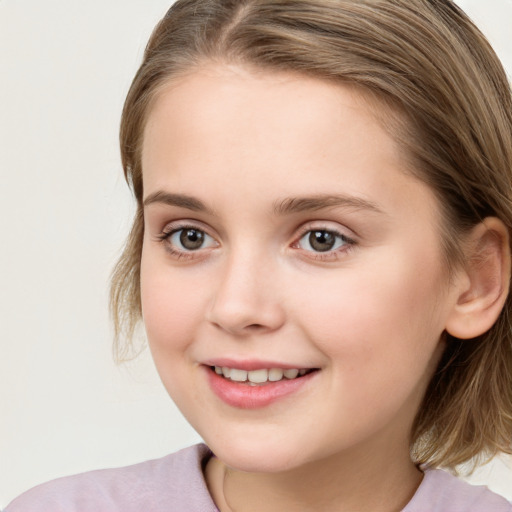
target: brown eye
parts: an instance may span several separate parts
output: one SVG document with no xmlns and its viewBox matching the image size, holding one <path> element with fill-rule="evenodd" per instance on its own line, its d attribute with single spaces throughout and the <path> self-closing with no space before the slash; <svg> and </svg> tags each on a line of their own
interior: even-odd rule
<svg viewBox="0 0 512 512">
<path fill-rule="evenodd" d="M 200 248 L 204 242 L 204 232 L 194 229 L 182 229 L 180 235 L 180 242 L 185 249 L 190 250 L 195 250 Z"/>
<path fill-rule="evenodd" d="M 309 237 L 309 244 L 314 250 L 319 252 L 323 252 L 331 250 L 334 246 L 336 241 L 336 237 L 331 232 L 325 231 L 311 231 Z"/>
<path fill-rule="evenodd" d="M 299 247 L 305 250 L 313 252 L 326 252 L 335 250 L 346 245 L 350 245 L 351 241 L 346 237 L 338 232 L 320 229 L 309 231 L 302 236 L 298 243 Z"/>
<path fill-rule="evenodd" d="M 216 245 L 214 239 L 203 231 L 192 227 L 188 227 L 174 230 L 167 238 L 169 244 L 176 249 L 183 252 L 194 251 L 208 247 L 212 247 Z"/>
</svg>

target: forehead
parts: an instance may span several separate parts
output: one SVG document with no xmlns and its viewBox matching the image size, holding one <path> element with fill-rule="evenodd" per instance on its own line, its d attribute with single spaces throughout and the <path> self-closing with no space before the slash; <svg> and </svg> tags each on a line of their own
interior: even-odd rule
<svg viewBox="0 0 512 512">
<path fill-rule="evenodd" d="M 266 143 L 269 154 L 272 149 L 274 157 L 292 147 L 295 154 L 304 153 L 311 147 L 320 145 L 327 146 L 335 139 L 338 145 L 350 145 L 363 129 L 389 157 L 398 159 L 398 149 L 393 142 L 375 123 L 373 114 L 374 104 L 371 110 L 356 89 L 292 73 L 256 71 L 233 65 L 209 65 L 196 70 L 171 82 L 159 92 L 149 113 L 144 133 L 143 150 L 143 163 L 147 163 L 157 146 L 167 145 L 170 153 L 177 149 L 198 148 L 198 143 L 212 155 L 216 146 L 228 142 L 232 143 L 230 154 L 234 155 L 247 139 L 255 149 L 258 143 Z M 292 145 L 300 139 L 310 142 L 305 146 Z"/>
<path fill-rule="evenodd" d="M 142 161 L 145 196 L 158 190 L 171 188 L 179 192 L 195 183 L 198 188 L 207 179 L 209 188 L 226 194 L 230 191 L 249 196 L 259 195 L 274 200 L 281 196 L 303 195 L 306 188 L 310 194 L 332 192 L 335 187 L 339 193 L 357 195 L 362 198 L 387 202 L 406 201 L 411 187 L 426 187 L 421 183 L 407 175 L 407 162 L 397 144 L 377 119 L 385 117 L 385 108 L 378 112 L 378 101 L 369 102 L 356 88 L 293 73 L 256 71 L 237 66 L 211 65 L 197 70 L 171 83 L 161 91 L 152 108 L 145 128 Z M 268 194 L 268 183 L 272 183 L 273 199 Z"/>
<path fill-rule="evenodd" d="M 352 133 L 349 129 L 342 129 L 348 113 L 353 112 L 351 123 L 365 124 L 367 130 L 372 130 L 379 106 L 377 101 L 372 101 L 371 106 L 358 88 L 290 72 L 273 72 L 231 65 L 215 65 L 211 64 L 174 79 L 159 91 L 149 113 L 145 131 L 145 150 L 156 134 L 151 128 L 158 124 L 158 133 L 165 124 L 169 131 L 176 127 L 182 137 L 192 135 L 208 135 L 212 138 L 217 138 L 226 133 L 235 125 L 239 128 L 244 125 L 245 130 L 238 135 L 240 140 L 246 135 L 264 134 L 281 129 L 283 133 L 292 135 L 291 128 L 293 124 L 293 135 L 306 135 L 314 142 L 327 136 L 332 130 L 346 138 Z"/>
</svg>

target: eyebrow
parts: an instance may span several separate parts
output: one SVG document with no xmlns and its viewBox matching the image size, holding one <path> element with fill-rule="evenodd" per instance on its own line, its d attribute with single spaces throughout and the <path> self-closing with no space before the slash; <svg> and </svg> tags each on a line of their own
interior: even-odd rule
<svg viewBox="0 0 512 512">
<path fill-rule="evenodd" d="M 203 202 L 196 198 L 187 195 L 170 193 L 162 191 L 158 191 L 151 194 L 143 201 L 144 206 L 146 206 L 157 203 L 180 207 L 194 211 L 203 212 L 213 216 L 213 211 L 206 206 Z"/>
<path fill-rule="evenodd" d="M 322 194 L 308 197 L 296 197 L 286 198 L 275 203 L 274 206 L 274 214 L 279 215 L 312 211 L 336 207 L 344 207 L 359 210 L 368 210 L 377 213 L 384 213 L 375 203 L 364 199 L 352 196 L 339 195 Z"/>
<path fill-rule="evenodd" d="M 274 203 L 273 212 L 275 216 L 283 216 L 288 214 L 319 210 L 336 207 L 343 207 L 358 210 L 368 210 L 377 213 L 383 213 L 381 209 L 373 202 L 360 198 L 352 196 L 341 195 L 319 194 L 314 196 L 285 198 Z M 172 193 L 162 191 L 158 191 L 149 195 L 142 203 L 146 206 L 157 203 L 184 208 L 194 211 L 206 213 L 213 216 L 215 213 L 200 200 L 189 195 Z"/>
</svg>

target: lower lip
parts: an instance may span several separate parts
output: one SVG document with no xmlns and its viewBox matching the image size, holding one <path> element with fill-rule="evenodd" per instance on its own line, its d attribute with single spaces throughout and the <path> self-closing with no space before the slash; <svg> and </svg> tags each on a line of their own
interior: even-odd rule
<svg viewBox="0 0 512 512">
<path fill-rule="evenodd" d="M 209 383 L 214 393 L 223 401 L 230 406 L 242 409 L 256 409 L 265 407 L 298 391 L 311 381 L 319 371 L 314 371 L 301 377 L 293 379 L 274 382 L 268 382 L 265 384 L 253 386 L 246 383 L 235 382 L 218 375 L 209 367 L 204 367 L 208 374 Z"/>
</svg>

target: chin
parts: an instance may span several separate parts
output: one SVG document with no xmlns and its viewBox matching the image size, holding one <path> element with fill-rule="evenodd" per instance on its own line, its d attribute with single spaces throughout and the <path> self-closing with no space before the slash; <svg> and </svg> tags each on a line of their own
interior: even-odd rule
<svg viewBox="0 0 512 512">
<path fill-rule="evenodd" d="M 214 439 L 206 442 L 217 458 L 229 467 L 239 471 L 255 473 L 275 473 L 287 471 L 295 468 L 305 463 L 302 453 L 299 446 L 287 446 L 280 440 L 271 441 L 265 440 L 257 441 L 253 439 L 246 438 L 242 438 L 237 440 L 232 439 L 226 440 Z"/>
</svg>

